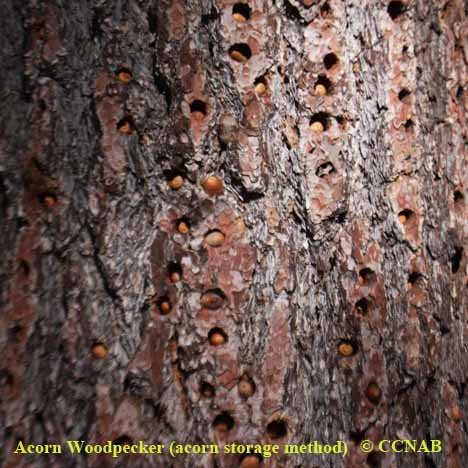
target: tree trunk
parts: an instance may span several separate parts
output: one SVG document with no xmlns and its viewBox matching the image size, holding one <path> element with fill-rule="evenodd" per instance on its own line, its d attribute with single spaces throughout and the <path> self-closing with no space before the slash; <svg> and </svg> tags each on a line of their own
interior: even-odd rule
<svg viewBox="0 0 468 468">
<path fill-rule="evenodd" d="M 261 465 L 271 467 L 468 467 L 467 261 L 466 247 L 468 3 L 461 0 L 412 0 L 384 2 L 377 0 L 241 0 L 127 0 L 64 1 L 8 0 L 2 2 L 2 35 L 0 215 L 2 221 L 0 418 L 3 467 L 68 467 L 122 466 L 148 467 L 228 467 Z M 280 454 L 253 459 L 235 453 L 169 455 L 171 440 L 183 444 L 219 444 L 280 444 Z M 151 455 L 72 455 L 65 447 L 68 441 L 164 444 L 163 453 Z M 442 453 L 381 453 L 376 445 L 381 439 L 442 440 Z M 307 444 L 312 441 L 328 444 L 347 442 L 348 455 L 283 454 L 284 444 Z M 63 454 L 14 454 L 20 443 L 63 445 Z M 376 444 L 369 455 L 359 448 L 367 438 Z"/>
</svg>

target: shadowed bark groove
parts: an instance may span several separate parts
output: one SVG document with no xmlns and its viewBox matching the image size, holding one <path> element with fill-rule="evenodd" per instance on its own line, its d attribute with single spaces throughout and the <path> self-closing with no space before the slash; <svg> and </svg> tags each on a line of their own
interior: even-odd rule
<svg viewBox="0 0 468 468">
<path fill-rule="evenodd" d="M 0 462 L 6 467 L 176 466 L 233 467 L 260 462 L 267 467 L 468 467 L 467 411 L 466 186 L 468 23 L 464 1 L 260 0 L 180 0 L 67 2 L 5 1 L 2 9 L 0 171 L 0 217 L 2 224 L 0 271 L 1 336 L 0 401 Z M 162 443 L 269 443 L 348 442 L 349 456 L 280 455 L 264 460 L 233 455 L 129 456 L 115 460 L 108 456 L 14 455 L 18 442 L 64 444 L 66 440 Z M 358 449 L 361 439 L 442 439 L 443 453 L 365 454 Z"/>
</svg>

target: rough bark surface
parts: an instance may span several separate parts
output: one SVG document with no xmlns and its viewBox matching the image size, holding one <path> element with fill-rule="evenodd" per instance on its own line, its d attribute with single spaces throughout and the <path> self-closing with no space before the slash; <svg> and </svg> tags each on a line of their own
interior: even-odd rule
<svg viewBox="0 0 468 468">
<path fill-rule="evenodd" d="M 183 443 L 348 441 L 349 457 L 282 456 L 263 461 L 269 467 L 467 467 L 468 459 L 466 196 L 468 5 L 461 0 L 407 0 L 400 13 L 379 0 L 249 1 L 248 21 L 236 22 L 232 0 L 74 1 L 5 0 L 0 21 L 2 66 L 0 152 L 1 286 L 0 393 L 1 461 L 4 467 L 172 466 L 239 467 L 239 456 L 131 457 L 114 461 L 109 458 L 12 454 L 17 443 L 60 443 L 74 439 L 97 443 L 123 438 L 154 443 Z M 443 454 L 362 454 L 358 449 L 359 439 L 442 439 Z M 222 193 L 213 194 L 202 184 L 209 174 L 223 179 Z M 222 231 L 221 246 L 210 246 L 204 236 L 212 230 Z M 366 393 L 369 383 L 375 383 L 382 396 L 373 402 Z M 178 189 L 170 188 L 177 174 L 185 183 Z M 219 422 L 235 423 L 228 432 L 220 431 Z M 209 343 L 216 338 L 226 341 L 217 347 Z M 319 121 L 325 131 L 310 130 Z"/>
</svg>

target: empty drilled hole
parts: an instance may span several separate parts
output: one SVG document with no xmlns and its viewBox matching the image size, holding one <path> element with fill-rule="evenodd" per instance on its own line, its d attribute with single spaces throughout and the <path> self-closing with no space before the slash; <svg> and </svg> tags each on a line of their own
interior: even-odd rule
<svg viewBox="0 0 468 468">
<path fill-rule="evenodd" d="M 408 121 L 407 119 L 404 125 L 405 130 L 410 130 L 414 127 L 414 123 L 412 119 L 408 119 Z"/>
<path fill-rule="evenodd" d="M 19 262 L 19 267 L 22 275 L 26 277 L 29 276 L 30 272 L 30 267 L 27 261 L 23 259 L 20 259 Z"/>
<path fill-rule="evenodd" d="M 233 6 L 232 11 L 232 15 L 234 19 L 238 22 L 244 22 L 249 20 L 250 18 L 251 13 L 251 9 L 248 4 L 244 3 L 237 3 Z"/>
<path fill-rule="evenodd" d="M 231 430 L 234 426 L 235 423 L 233 417 L 227 412 L 222 412 L 217 416 L 213 422 L 213 427 L 218 431 L 223 432 L 227 432 Z"/>
<path fill-rule="evenodd" d="M 464 250 L 463 247 L 455 247 L 455 252 L 452 256 L 450 260 L 451 264 L 451 269 L 452 273 L 457 273 L 460 267 L 461 262 L 463 255 Z"/>
<path fill-rule="evenodd" d="M 407 88 L 403 88 L 399 93 L 398 95 L 398 99 L 401 101 L 406 102 L 408 97 L 409 97 L 411 93 Z"/>
<path fill-rule="evenodd" d="M 328 94 L 332 91 L 332 82 L 324 75 L 320 75 L 314 85 L 315 94 L 322 96 Z"/>
<path fill-rule="evenodd" d="M 320 177 L 321 178 L 325 178 L 335 173 L 336 173 L 336 171 L 332 163 L 330 162 L 325 162 L 318 167 L 316 171 L 316 176 Z"/>
<path fill-rule="evenodd" d="M 156 303 L 159 310 L 162 315 L 165 315 L 169 313 L 172 309 L 172 305 L 170 299 L 167 295 L 164 295 L 159 298 Z"/>
<path fill-rule="evenodd" d="M 168 266 L 168 274 L 169 278 L 172 283 L 176 283 L 182 279 L 182 268 L 179 262 L 170 262 Z"/>
<path fill-rule="evenodd" d="M 403 209 L 398 215 L 399 221 L 403 224 L 404 224 L 410 221 L 414 218 L 414 213 L 413 211 L 408 209 Z"/>
<path fill-rule="evenodd" d="M 454 203 L 457 205 L 458 205 L 462 204 L 464 200 L 464 196 L 462 192 L 459 190 L 455 190 L 453 194 Z"/>
<path fill-rule="evenodd" d="M 178 232 L 182 234 L 186 234 L 189 233 L 190 229 L 190 223 L 187 217 L 183 216 L 183 217 L 177 219 L 176 222 L 176 228 Z"/>
<path fill-rule="evenodd" d="M 332 53 L 329 53 L 324 56 L 323 62 L 326 69 L 329 70 L 335 67 L 339 62 L 339 60 L 336 54 Z"/>
<path fill-rule="evenodd" d="M 225 296 L 221 289 L 217 288 L 205 291 L 201 297 L 200 302 L 202 306 L 208 309 L 214 310 L 219 309 L 223 305 L 225 300 Z"/>
<path fill-rule="evenodd" d="M 206 103 L 200 100 L 195 100 L 191 103 L 190 107 L 190 111 L 192 116 L 193 117 L 197 120 L 201 120 L 205 118 L 207 113 L 207 108 Z"/>
<path fill-rule="evenodd" d="M 213 328 L 209 331 L 208 336 L 209 341 L 212 346 L 219 346 L 225 344 L 228 340 L 227 334 L 220 328 L 216 327 L 214 328 Z"/>
<path fill-rule="evenodd" d="M 287 431 L 288 429 L 286 421 L 281 419 L 277 419 L 270 422 L 267 426 L 267 432 L 270 437 L 270 438 L 275 439 L 283 438 L 287 435 Z"/>
<path fill-rule="evenodd" d="M 260 466 L 263 460 L 261 455 L 259 454 L 245 454 L 240 457 L 240 468 L 256 468 Z"/>
<path fill-rule="evenodd" d="M 252 55 L 250 47 L 245 43 L 237 43 L 239 44 L 235 44 L 229 48 L 229 54 L 232 59 L 238 62 L 243 63 L 247 61 L 251 58 Z"/>
<path fill-rule="evenodd" d="M 348 357 L 355 355 L 357 351 L 357 345 L 354 341 L 348 340 L 341 340 L 338 345 L 337 350 L 338 348 L 338 352 L 341 356 Z"/>
<path fill-rule="evenodd" d="M 381 459 L 380 455 L 376 452 L 371 452 L 367 457 L 366 462 L 369 467 L 374 468 L 381 468 Z"/>
<path fill-rule="evenodd" d="M 133 440 L 127 435 L 123 435 L 113 440 L 113 444 L 116 445 L 124 446 L 127 445 L 131 445 L 133 444 Z"/>
<path fill-rule="evenodd" d="M 422 277 L 422 275 L 418 272 L 412 272 L 408 277 L 408 281 L 407 285 L 409 289 L 410 289 L 416 286 L 420 281 Z"/>
<path fill-rule="evenodd" d="M 393 0 L 388 4 L 387 11 L 393 21 L 405 11 L 405 6 L 403 2 L 397 0 Z"/>
<path fill-rule="evenodd" d="M 214 386 L 207 382 L 202 382 L 200 385 L 200 394 L 205 398 L 213 398 L 215 395 L 215 391 Z"/>
<path fill-rule="evenodd" d="M 124 117 L 117 123 L 117 127 L 118 131 L 124 134 L 129 134 L 133 133 L 134 129 L 134 125 L 133 120 L 129 117 Z"/>
<path fill-rule="evenodd" d="M 359 271 L 358 282 L 361 284 L 371 284 L 375 282 L 376 280 L 376 275 L 374 271 L 372 269 L 368 268 L 364 268 Z"/>
<path fill-rule="evenodd" d="M 132 73 L 130 69 L 123 67 L 117 71 L 117 79 L 123 83 L 127 83 L 131 81 L 132 77 Z"/>
<path fill-rule="evenodd" d="M 312 131 L 319 132 L 326 131 L 330 126 L 330 116 L 328 113 L 324 112 L 320 112 L 313 115 L 310 120 L 310 127 Z"/>
<path fill-rule="evenodd" d="M 364 316 L 368 314 L 369 311 L 371 306 L 371 302 L 366 298 L 362 298 L 357 301 L 355 305 L 355 309 L 357 313 Z"/>
<path fill-rule="evenodd" d="M 0 388 L 2 387 L 11 386 L 13 383 L 13 375 L 9 369 L 4 368 L 0 370 Z"/>
<path fill-rule="evenodd" d="M 457 89 L 456 96 L 457 99 L 461 99 L 464 93 L 464 90 L 462 86 L 460 84 Z"/>
<path fill-rule="evenodd" d="M 325 2 L 324 6 L 323 4 L 320 10 L 321 12 L 321 16 L 324 17 L 325 17 L 331 14 L 331 8 L 328 2 Z"/>
</svg>

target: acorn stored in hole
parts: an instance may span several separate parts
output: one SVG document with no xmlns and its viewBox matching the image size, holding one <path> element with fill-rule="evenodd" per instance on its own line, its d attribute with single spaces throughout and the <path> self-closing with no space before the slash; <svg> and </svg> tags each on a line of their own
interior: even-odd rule
<svg viewBox="0 0 468 468">
<path fill-rule="evenodd" d="M 260 466 L 260 460 L 258 456 L 253 454 L 250 454 L 245 457 L 242 460 L 240 467 L 243 468 L 256 468 Z"/>
<path fill-rule="evenodd" d="M 314 132 L 323 132 L 324 130 L 324 125 L 319 121 L 315 121 L 310 125 L 310 129 Z"/>
<path fill-rule="evenodd" d="M 219 247 L 223 244 L 225 240 L 225 236 L 221 231 L 217 230 L 213 230 L 205 235 L 205 243 L 211 247 Z"/>
<path fill-rule="evenodd" d="M 183 186 L 184 182 L 184 179 L 179 175 L 175 175 L 168 183 L 171 189 L 177 190 L 179 189 Z"/>
<path fill-rule="evenodd" d="M 235 21 L 239 23 L 243 23 L 247 21 L 247 18 L 243 15 L 239 13 L 233 13 L 233 15 L 232 16 Z"/>
<path fill-rule="evenodd" d="M 126 84 L 130 82 L 132 78 L 132 75 L 130 71 L 123 69 L 118 72 L 117 77 L 119 81 Z"/>
<path fill-rule="evenodd" d="M 367 397 L 372 403 L 377 404 L 380 400 L 382 393 L 380 388 L 376 383 L 372 382 L 367 386 L 366 391 L 366 395 Z"/>
<path fill-rule="evenodd" d="M 183 221 L 180 221 L 177 226 L 177 229 L 179 233 L 183 234 L 187 234 L 190 230 L 190 229 L 187 223 Z"/>
<path fill-rule="evenodd" d="M 354 351 L 354 346 L 348 341 L 344 341 L 339 344 L 338 349 L 339 354 L 345 357 L 348 357 L 353 355 L 355 350 Z"/>
<path fill-rule="evenodd" d="M 213 310 L 220 308 L 223 305 L 224 299 L 221 295 L 211 291 L 206 291 L 201 297 L 200 302 L 202 306 L 208 309 Z"/>
<path fill-rule="evenodd" d="M 108 352 L 107 348 L 104 344 L 100 343 L 97 343 L 92 346 L 91 351 L 92 354 L 94 358 L 99 359 L 103 359 L 107 357 Z"/>
<path fill-rule="evenodd" d="M 179 272 L 177 271 L 173 271 L 170 275 L 170 280 L 172 283 L 176 283 L 180 281 L 181 280 L 181 276 Z"/>
<path fill-rule="evenodd" d="M 324 85 L 319 83 L 315 87 L 315 94 L 319 96 L 325 96 L 327 93 L 327 89 Z"/>
<path fill-rule="evenodd" d="M 119 132 L 125 134 L 130 134 L 133 132 L 133 128 L 131 123 L 127 120 L 126 120 L 119 124 L 118 129 Z"/>
<path fill-rule="evenodd" d="M 214 329 L 210 331 L 209 336 L 209 341 L 212 346 L 220 346 L 226 343 L 226 337 L 222 331 L 222 330 L 218 329 Z"/>
<path fill-rule="evenodd" d="M 161 314 L 166 315 L 171 312 L 171 305 L 169 300 L 167 299 L 163 299 L 159 304 L 159 309 L 161 313 Z"/>
<path fill-rule="evenodd" d="M 258 81 L 255 85 L 255 91 L 259 96 L 263 95 L 266 91 L 267 89 L 266 84 L 262 81 Z"/>
<path fill-rule="evenodd" d="M 238 383 L 238 389 L 239 395 L 243 397 L 244 398 L 248 398 L 252 396 L 255 392 L 255 385 L 253 381 L 247 376 L 243 375 L 245 376 L 242 376 Z"/>
<path fill-rule="evenodd" d="M 203 183 L 203 187 L 206 193 L 210 195 L 218 195 L 222 193 L 223 189 L 223 183 L 222 179 L 216 176 L 212 175 L 211 175 L 207 177 Z"/>
</svg>

